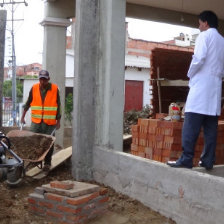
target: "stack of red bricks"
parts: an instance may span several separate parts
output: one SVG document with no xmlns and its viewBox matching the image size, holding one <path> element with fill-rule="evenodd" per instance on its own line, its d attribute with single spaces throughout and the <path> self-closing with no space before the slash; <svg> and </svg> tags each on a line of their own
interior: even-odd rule
<svg viewBox="0 0 224 224">
<path fill-rule="evenodd" d="M 183 122 L 166 121 L 159 119 L 139 119 L 137 125 L 132 125 L 132 136 L 131 153 L 134 155 L 166 163 L 169 160 L 177 160 L 180 156 L 182 152 L 181 142 L 181 138 Z M 216 164 L 223 164 L 224 162 L 224 122 L 219 121 L 218 132 L 218 138 L 216 150 Z M 198 139 L 195 149 L 195 153 L 193 162 L 194 166 L 197 166 L 203 149 L 204 140 L 203 139 L 203 133 L 201 132 Z"/>
<path fill-rule="evenodd" d="M 36 188 L 34 193 L 30 194 L 28 198 L 29 207 L 29 211 L 34 214 L 44 217 L 48 220 L 53 221 L 53 223 L 68 224 L 79 224 L 103 214 L 107 211 L 108 197 L 106 188 L 102 188 L 96 185 L 81 182 L 73 181 L 54 181 L 49 184 L 40 186 Z"/>
</svg>

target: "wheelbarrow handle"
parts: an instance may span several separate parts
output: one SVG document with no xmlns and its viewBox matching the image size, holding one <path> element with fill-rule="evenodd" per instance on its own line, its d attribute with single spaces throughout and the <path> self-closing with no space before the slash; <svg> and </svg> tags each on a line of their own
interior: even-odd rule
<svg viewBox="0 0 224 224">
<path fill-rule="evenodd" d="M 55 127 L 51 134 L 51 136 L 53 136 L 56 130 L 56 127 Z"/>
</svg>

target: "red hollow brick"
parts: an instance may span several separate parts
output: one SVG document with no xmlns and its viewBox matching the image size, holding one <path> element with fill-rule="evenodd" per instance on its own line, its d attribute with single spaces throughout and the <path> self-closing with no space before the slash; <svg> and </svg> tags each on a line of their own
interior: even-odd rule
<svg viewBox="0 0 224 224">
<path fill-rule="evenodd" d="M 63 189 L 65 190 L 69 190 L 74 188 L 74 182 L 70 181 L 52 181 L 51 183 L 50 181 L 50 186 L 53 188 Z"/>
<path fill-rule="evenodd" d="M 28 198 L 28 203 L 32 204 L 36 204 L 37 203 L 35 199 L 31 198 Z"/>
<path fill-rule="evenodd" d="M 157 155 L 153 154 L 153 160 L 161 162 L 161 157 L 162 159 L 161 155 Z"/>
<path fill-rule="evenodd" d="M 137 156 L 138 156 L 138 151 L 132 151 L 131 149 L 131 154 Z"/>
<path fill-rule="evenodd" d="M 106 197 L 102 198 L 100 201 L 99 199 L 99 203 L 104 203 L 108 201 L 109 201 L 109 197 Z"/>
<path fill-rule="evenodd" d="M 82 216 L 78 215 L 80 216 L 75 215 L 71 216 L 67 215 L 69 216 L 66 216 L 66 219 L 69 220 L 76 222 L 80 220 L 86 219 L 89 217 L 86 215 L 80 215 Z"/>
<path fill-rule="evenodd" d="M 39 201 L 39 205 L 43 207 L 45 207 L 49 209 L 53 208 L 55 206 L 51 203 L 43 201 Z"/>
<path fill-rule="evenodd" d="M 95 203 L 90 203 L 92 204 L 87 204 L 84 208 L 84 210 L 94 209 L 96 207 Z"/>
<path fill-rule="evenodd" d="M 63 218 L 63 214 L 56 212 L 51 211 L 47 211 L 46 215 L 49 216 L 54 217 L 58 219 L 59 219 Z"/>
<path fill-rule="evenodd" d="M 157 126 L 159 119 L 149 119 L 149 126 L 152 127 L 157 127 Z"/>
<path fill-rule="evenodd" d="M 77 214 L 81 212 L 82 210 L 82 208 L 73 209 L 73 208 L 61 205 L 58 205 L 57 208 L 58 210 L 63 212 Z"/>
<path fill-rule="evenodd" d="M 135 132 L 139 132 L 139 125 L 132 125 L 131 128 L 132 133 Z"/>
<path fill-rule="evenodd" d="M 101 187 L 99 193 L 99 195 L 104 195 L 108 193 L 108 189 L 103 187 Z"/>
<path fill-rule="evenodd" d="M 149 124 L 149 119 L 145 119 L 139 118 L 138 121 L 138 125 L 143 126 L 148 126 Z"/>
<path fill-rule="evenodd" d="M 136 151 L 138 151 L 138 145 L 132 143 L 131 146 L 131 150 Z"/>
<path fill-rule="evenodd" d="M 93 192 L 95 193 L 84 195 L 85 196 L 81 196 L 74 198 L 69 198 L 65 201 L 69 204 L 74 205 L 78 205 L 83 204 L 99 196 L 99 192 Z"/>
<path fill-rule="evenodd" d="M 141 158 L 145 158 L 145 153 L 143 152 L 138 152 L 138 156 L 143 157 Z"/>
<path fill-rule="evenodd" d="M 64 199 L 64 197 L 62 196 L 50 193 L 45 193 L 44 196 L 46 199 L 55 201 L 60 202 L 62 202 Z"/>
<path fill-rule="evenodd" d="M 34 205 L 30 206 L 29 207 L 29 211 L 35 213 L 40 214 L 38 215 L 43 215 L 45 212 L 45 210 L 41 208 Z"/>
</svg>

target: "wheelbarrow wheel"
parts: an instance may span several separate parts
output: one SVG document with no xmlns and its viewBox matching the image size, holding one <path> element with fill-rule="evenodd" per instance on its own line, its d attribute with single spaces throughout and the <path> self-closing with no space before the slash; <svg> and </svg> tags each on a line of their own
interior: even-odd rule
<svg viewBox="0 0 224 224">
<path fill-rule="evenodd" d="M 24 171 L 23 166 L 15 166 L 17 167 L 13 167 L 9 169 L 8 168 L 7 174 L 7 178 L 6 182 L 8 186 L 13 187 L 17 187 L 21 184 L 23 176 L 24 176 Z"/>
</svg>

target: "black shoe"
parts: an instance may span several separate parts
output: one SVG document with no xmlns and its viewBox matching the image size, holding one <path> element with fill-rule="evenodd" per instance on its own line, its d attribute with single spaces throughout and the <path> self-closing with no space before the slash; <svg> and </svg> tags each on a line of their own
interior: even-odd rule
<svg viewBox="0 0 224 224">
<path fill-rule="evenodd" d="M 167 164 L 168 165 L 171 167 L 178 168 L 186 168 L 190 169 L 193 167 L 189 167 L 185 166 L 179 162 L 175 161 L 168 161 Z"/>
<path fill-rule="evenodd" d="M 207 170 L 212 170 L 213 168 L 213 166 L 211 167 L 206 166 L 202 161 L 199 161 L 198 165 L 199 167 L 203 167 Z"/>
<path fill-rule="evenodd" d="M 44 173 L 45 172 L 49 172 L 51 167 L 51 164 L 45 164 L 43 168 Z"/>
</svg>

